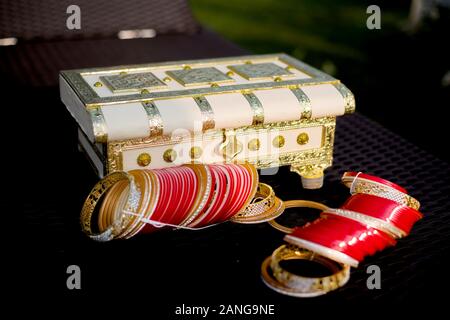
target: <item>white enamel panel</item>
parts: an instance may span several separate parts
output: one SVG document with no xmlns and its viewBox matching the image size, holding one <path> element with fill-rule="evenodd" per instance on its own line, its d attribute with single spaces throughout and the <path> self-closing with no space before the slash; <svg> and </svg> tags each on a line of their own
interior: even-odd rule
<svg viewBox="0 0 450 320">
<path fill-rule="evenodd" d="M 305 86 L 301 88 L 309 98 L 311 102 L 312 113 L 312 117 L 315 118 L 327 116 L 332 116 L 343 115 L 345 111 L 345 103 L 344 99 L 339 91 L 333 85 L 329 84 L 323 84 L 319 85 Z"/>
<path fill-rule="evenodd" d="M 147 115 L 141 103 L 127 103 L 120 106 L 113 105 L 109 106 L 102 106 L 101 109 L 104 117 L 108 132 L 108 141 L 127 139 L 141 137 L 145 137 L 149 135 L 149 124 Z"/>
</svg>

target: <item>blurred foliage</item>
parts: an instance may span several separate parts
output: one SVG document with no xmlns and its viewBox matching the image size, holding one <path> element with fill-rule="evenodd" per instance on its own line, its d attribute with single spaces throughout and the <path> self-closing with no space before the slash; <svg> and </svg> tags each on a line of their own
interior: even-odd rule
<svg viewBox="0 0 450 320">
<path fill-rule="evenodd" d="M 381 30 L 367 30 L 366 25 L 367 15 L 366 10 L 368 5 L 363 1 L 342 0 L 338 1 L 328 0 L 215 0 L 191 0 L 191 6 L 197 19 L 204 25 L 210 28 L 232 41 L 254 53 L 285 52 L 334 75 L 339 76 L 341 70 L 349 63 L 354 67 L 366 63 L 368 58 L 365 49 L 365 44 L 369 37 L 379 36 Z M 405 23 L 407 17 L 408 1 L 402 7 L 382 7 L 382 33 L 399 30 Z"/>
<path fill-rule="evenodd" d="M 443 130 L 447 125 L 443 116 L 433 121 L 437 123 L 428 129 L 426 134 L 416 129 L 418 125 L 423 126 L 423 112 L 419 111 L 426 106 L 448 105 L 448 89 L 442 85 L 444 75 L 450 70 L 449 47 L 444 44 L 449 37 L 450 25 L 450 10 L 441 8 L 439 12 L 439 19 L 425 19 L 417 32 L 406 32 L 411 0 L 380 1 L 364 0 L 189 0 L 194 14 L 201 24 L 215 31 L 226 38 L 253 53 L 260 54 L 264 53 L 285 52 L 338 78 L 350 88 L 355 95 L 357 104 L 357 110 L 367 115 L 412 141 L 442 157 L 450 160 L 444 148 L 432 145 L 433 137 L 444 135 Z M 377 4 L 381 9 L 381 30 L 370 30 L 365 26 L 369 14 L 365 13 L 370 4 Z M 413 81 L 421 78 L 427 81 Z"/>
</svg>

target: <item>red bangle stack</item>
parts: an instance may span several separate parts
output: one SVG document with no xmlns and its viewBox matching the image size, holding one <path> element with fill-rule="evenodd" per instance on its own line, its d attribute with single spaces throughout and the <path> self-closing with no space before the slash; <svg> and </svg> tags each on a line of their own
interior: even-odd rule
<svg viewBox="0 0 450 320">
<path fill-rule="evenodd" d="M 130 238 L 139 233 L 149 233 L 164 227 L 176 227 L 199 228 L 226 221 L 234 217 L 234 222 L 241 222 L 235 215 L 254 211 L 258 203 L 249 204 L 257 192 L 261 196 L 258 186 L 258 176 L 255 166 L 248 164 L 215 164 L 211 165 L 190 164 L 166 169 L 144 170 L 134 170 L 127 173 L 123 172 L 110 175 L 96 185 L 83 206 L 81 218 L 84 231 L 93 238 L 99 240 L 109 240 L 113 238 Z M 96 204 L 103 198 L 98 215 L 98 228 L 100 233 L 96 234 L 92 231 L 91 224 L 92 217 Z M 266 203 L 270 198 L 270 203 L 275 204 L 273 192 L 262 195 Z M 258 207 L 266 209 L 270 207 L 264 203 Z M 278 214 L 282 211 L 278 210 L 272 214 Z M 267 186 L 266 190 L 273 190 Z"/>
<path fill-rule="evenodd" d="M 173 168 L 152 170 L 159 182 L 159 194 L 153 210 L 144 212 L 144 219 L 159 222 L 163 225 L 170 225 L 197 228 L 226 221 L 241 210 L 246 200 L 254 194 L 257 181 L 252 181 L 256 175 L 250 173 L 251 168 L 245 164 L 218 165 L 189 165 Z M 142 220 L 140 233 L 149 233 L 158 229 L 158 224 L 152 224 Z M 148 174 L 151 170 L 141 170 Z"/>
<path fill-rule="evenodd" d="M 340 209 L 328 209 L 324 211 L 319 219 L 302 227 L 295 228 L 293 232 L 285 237 L 285 241 L 313 251 L 336 261 L 356 267 L 365 257 L 396 243 L 396 239 L 408 235 L 415 222 L 422 218 L 422 214 L 415 209 L 419 206 L 418 202 L 407 194 L 405 189 L 395 184 L 380 178 L 364 174 L 350 173 L 344 173 L 343 182 L 351 188 L 352 195 Z M 354 184 L 359 184 L 360 188 L 354 188 Z M 363 180 L 364 188 L 360 187 L 363 185 L 358 179 Z"/>
</svg>

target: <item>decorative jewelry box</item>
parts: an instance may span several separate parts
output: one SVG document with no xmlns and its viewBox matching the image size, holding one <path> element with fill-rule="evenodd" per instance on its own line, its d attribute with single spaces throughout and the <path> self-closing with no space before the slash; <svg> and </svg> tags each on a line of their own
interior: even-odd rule
<svg viewBox="0 0 450 320">
<path fill-rule="evenodd" d="M 172 62 L 105 68 L 64 71 L 60 72 L 60 92 L 62 100 L 79 125 L 79 145 L 87 153 L 99 176 L 119 170 L 130 170 L 140 168 L 160 168 L 194 162 L 211 163 L 248 161 L 260 168 L 266 168 L 290 165 L 291 170 L 301 174 L 304 188 L 319 188 L 322 184 L 324 170 L 332 164 L 335 124 L 336 116 L 354 112 L 355 104 L 353 94 L 338 80 L 285 54 L 271 54 L 214 59 Z"/>
</svg>

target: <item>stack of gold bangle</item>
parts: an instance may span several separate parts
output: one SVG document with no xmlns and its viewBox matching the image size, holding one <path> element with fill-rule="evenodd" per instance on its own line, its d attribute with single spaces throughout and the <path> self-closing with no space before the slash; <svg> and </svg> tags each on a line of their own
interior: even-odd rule
<svg viewBox="0 0 450 320">
<path fill-rule="evenodd" d="M 350 275 L 350 266 L 338 263 L 332 260 L 314 253 L 314 252 L 289 244 L 281 246 L 273 252 L 272 256 L 266 258 L 261 267 L 261 274 L 263 281 L 267 286 L 276 291 L 283 294 L 298 297 L 312 297 L 325 294 L 342 286 L 348 282 Z M 330 276 L 320 277 L 305 277 L 291 273 L 281 267 L 279 262 L 292 259 L 308 260 L 318 263 L 326 267 L 330 272 Z M 303 207 L 317 209 L 323 211 L 329 208 L 325 205 L 317 202 L 304 200 L 291 200 L 283 202 L 285 208 Z M 268 221 L 271 226 L 280 231 L 287 234 L 292 233 L 293 228 L 281 225 L 273 219 Z"/>
<path fill-rule="evenodd" d="M 348 282 L 350 275 L 350 266 L 338 263 L 332 260 L 316 254 L 311 251 L 291 245 L 282 245 L 273 252 L 272 256 L 266 258 L 261 267 L 261 273 L 263 281 L 267 286 L 276 291 L 283 294 L 298 297 L 313 297 L 321 295 L 341 287 Z M 281 267 L 280 262 L 294 259 L 311 261 L 320 264 L 325 267 L 330 271 L 330 275 L 322 277 L 307 277 L 291 273 Z"/>
<path fill-rule="evenodd" d="M 280 215 L 285 210 L 282 201 L 276 197 L 272 188 L 268 185 L 259 182 L 258 174 L 254 165 L 246 164 L 220 165 L 189 164 L 181 167 L 156 170 L 134 170 L 127 172 L 116 172 L 109 175 L 97 183 L 86 200 L 81 213 L 81 220 L 83 231 L 91 238 L 100 241 L 108 241 L 114 239 L 128 239 L 139 233 L 151 232 L 159 226 L 168 226 L 194 229 L 230 220 L 236 223 L 258 223 L 267 221 Z M 98 205 L 97 223 L 93 223 L 94 214 Z"/>
<path fill-rule="evenodd" d="M 348 175 L 348 173 L 345 173 L 342 178 L 342 182 L 350 189 L 351 194 L 366 194 L 373 195 L 384 198 L 392 200 L 396 202 L 412 208 L 419 211 L 420 206 L 420 202 L 405 192 L 402 192 L 387 184 L 379 182 L 373 179 L 374 177 L 364 174 L 360 175 Z"/>
<path fill-rule="evenodd" d="M 124 172 L 116 172 L 109 175 L 96 184 L 86 200 L 82 209 L 80 218 L 83 231 L 91 238 L 98 241 L 107 241 L 119 236 L 122 232 L 127 227 L 134 217 L 130 215 L 121 214 L 123 210 L 136 211 L 139 205 L 140 191 L 137 187 L 133 177 L 129 174 Z M 111 197 L 117 195 L 109 192 L 115 187 L 118 188 L 123 186 L 122 182 L 126 183 L 125 187 L 127 190 L 124 196 L 120 199 L 122 206 L 119 212 L 115 211 L 115 216 L 112 220 L 106 221 L 107 226 L 105 228 L 104 225 L 105 221 L 102 221 L 102 227 L 99 233 L 92 229 L 92 217 L 96 207 L 106 193 L 107 195 L 111 194 Z M 114 200 L 118 200 L 116 197 Z"/>
</svg>

